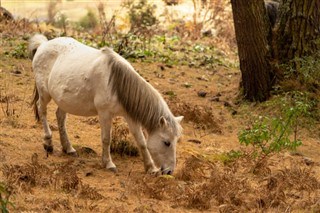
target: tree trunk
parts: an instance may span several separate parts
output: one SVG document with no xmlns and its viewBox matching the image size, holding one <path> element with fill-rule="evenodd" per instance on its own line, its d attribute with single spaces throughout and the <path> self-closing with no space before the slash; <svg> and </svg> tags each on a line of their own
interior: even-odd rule
<svg viewBox="0 0 320 213">
<path fill-rule="evenodd" d="M 299 58 L 303 56 L 310 55 L 319 48 L 320 28 L 320 0 L 283 0 L 283 3 L 280 7 L 280 17 L 279 23 L 275 32 L 275 39 L 274 44 L 275 58 L 281 63 L 286 63 L 291 60 L 295 58 Z M 299 68 L 298 66 L 295 68 Z"/>
<path fill-rule="evenodd" d="M 271 88 L 271 83 L 270 66 L 268 62 L 268 44 L 267 37 L 268 31 L 267 26 L 268 26 L 265 14 L 266 14 L 265 8 L 263 0 L 231 0 L 236 37 L 238 48 L 240 64 L 240 68 L 242 75 L 242 84 L 244 96 L 247 99 L 251 101 L 265 101 L 270 96 L 269 92 Z"/>
</svg>

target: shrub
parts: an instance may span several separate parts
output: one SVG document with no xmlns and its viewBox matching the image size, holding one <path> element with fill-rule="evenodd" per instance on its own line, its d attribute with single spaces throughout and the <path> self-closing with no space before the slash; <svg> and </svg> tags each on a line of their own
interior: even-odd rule
<svg viewBox="0 0 320 213">
<path fill-rule="evenodd" d="M 310 111 L 312 108 L 312 102 L 305 98 L 305 94 L 297 92 L 295 93 L 290 93 L 290 100 L 283 100 L 281 115 L 272 118 L 265 116 L 266 117 L 261 116 L 255 121 L 251 129 L 241 131 L 238 137 L 241 144 L 250 145 L 254 148 L 253 156 L 261 158 L 277 153 L 284 150 L 294 150 L 303 143 L 298 139 L 298 126 L 301 125 L 300 120 L 301 117 L 306 117 L 310 115 Z M 293 135 L 293 139 L 290 139 L 292 135 Z"/>
<path fill-rule="evenodd" d="M 23 43 L 17 44 L 15 48 L 11 51 L 8 51 L 4 52 L 4 54 L 15 58 L 18 59 L 26 59 L 28 58 L 27 45 L 24 41 Z"/>
<path fill-rule="evenodd" d="M 130 0 L 125 3 L 125 7 L 127 7 L 129 11 L 128 11 L 130 23 L 131 25 L 130 31 L 132 32 L 141 33 L 151 27 L 158 23 L 155 13 L 156 6 L 148 3 L 148 0 L 140 0 L 138 4 L 135 4 L 134 1 Z"/>
<path fill-rule="evenodd" d="M 0 209 L 2 213 L 9 213 L 8 207 L 9 205 L 13 207 L 14 207 L 14 204 L 11 202 L 9 200 L 11 193 L 8 189 L 6 185 L 4 183 L 0 182 Z"/>
<path fill-rule="evenodd" d="M 320 50 L 313 56 L 308 56 L 300 58 L 296 58 L 291 61 L 288 65 L 282 65 L 282 67 L 285 71 L 284 72 L 284 80 L 282 84 L 284 91 L 292 89 L 292 86 L 296 90 L 304 91 L 308 91 L 320 95 L 320 81 L 319 83 L 320 75 L 320 62 L 318 59 L 320 56 Z"/>
<path fill-rule="evenodd" d="M 56 27 L 66 29 L 66 27 L 68 23 L 68 19 L 67 15 L 63 14 L 65 13 L 60 13 L 57 17 L 55 22 L 54 24 Z"/>
<path fill-rule="evenodd" d="M 96 27 L 98 23 L 97 17 L 96 17 L 95 13 L 91 10 L 89 10 L 86 16 L 82 17 L 80 21 L 79 25 L 85 29 L 92 29 Z"/>
</svg>

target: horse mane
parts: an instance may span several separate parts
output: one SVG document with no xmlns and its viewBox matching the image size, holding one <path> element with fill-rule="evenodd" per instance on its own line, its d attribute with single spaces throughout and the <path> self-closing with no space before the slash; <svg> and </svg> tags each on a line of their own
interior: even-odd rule
<svg viewBox="0 0 320 213">
<path fill-rule="evenodd" d="M 109 49 L 109 65 L 111 65 L 111 71 L 109 80 L 109 84 L 111 84 L 111 89 L 112 93 L 117 95 L 118 100 L 129 116 L 133 121 L 138 122 L 150 133 L 160 127 L 160 118 L 163 117 L 166 119 L 167 123 L 177 135 L 180 131 L 179 126 L 176 121 L 167 104 L 157 90 L 153 88 L 150 84 L 137 73 L 131 65 L 113 51 Z"/>
</svg>

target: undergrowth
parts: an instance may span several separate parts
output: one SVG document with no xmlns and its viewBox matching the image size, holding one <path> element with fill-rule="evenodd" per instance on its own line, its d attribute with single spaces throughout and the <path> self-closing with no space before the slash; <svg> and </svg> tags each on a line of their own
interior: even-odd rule
<svg viewBox="0 0 320 213">
<path fill-rule="evenodd" d="M 2 80 L 2 84 L 0 87 L 0 106 L 2 114 L 5 119 L 3 119 L 0 123 L 4 122 L 15 128 L 17 128 L 21 126 L 20 120 L 19 119 L 22 114 L 24 109 L 24 105 L 19 106 L 18 102 L 22 101 L 25 97 L 21 98 L 18 95 L 14 88 L 13 83 L 14 82 L 10 75 L 5 74 L 1 75 L 3 73 L 0 73 L 0 79 Z"/>
<path fill-rule="evenodd" d="M 305 94 L 301 92 L 291 92 L 284 96 L 268 106 L 273 108 L 275 112 L 278 107 L 278 113 L 274 113 L 273 115 L 263 116 L 258 116 L 254 121 L 251 128 L 240 131 L 238 137 L 240 143 L 249 146 L 253 149 L 252 153 L 252 157 L 260 159 L 260 160 L 285 150 L 294 150 L 302 144 L 302 142 L 299 136 L 299 130 L 306 126 L 305 123 L 311 122 L 312 109 L 314 108 L 315 103 L 309 100 Z"/>
<path fill-rule="evenodd" d="M 120 155 L 121 156 L 127 155 L 128 156 L 139 156 L 139 151 L 137 147 L 131 142 L 130 142 L 128 137 L 129 135 L 129 130 L 127 126 L 123 123 L 122 123 L 115 121 L 114 123 L 113 121 L 112 141 L 110 149 L 111 153 L 116 153 Z"/>
<path fill-rule="evenodd" d="M 32 155 L 31 162 L 26 164 L 21 165 L 9 164 L 5 164 L 2 169 L 3 174 L 6 179 L 7 184 L 12 189 L 12 193 L 19 193 L 19 190 L 23 190 L 25 191 L 32 192 L 34 187 L 51 187 L 55 190 L 62 191 L 68 194 L 77 194 L 80 198 L 92 200 L 101 200 L 103 197 L 96 189 L 84 183 L 78 176 L 76 167 L 70 161 L 56 165 L 53 168 L 38 162 L 38 156 L 36 153 Z"/>
<path fill-rule="evenodd" d="M 296 58 L 292 60 L 287 64 L 280 66 L 284 71 L 284 79 L 281 83 L 282 89 L 285 91 L 292 91 L 293 89 L 299 91 L 303 91 L 317 94 L 319 99 L 320 93 L 320 62 L 318 59 L 320 56 L 320 50 L 313 55 L 300 58 Z"/>
<path fill-rule="evenodd" d="M 1 213 L 9 213 L 9 211 L 8 209 L 10 206 L 14 208 L 14 204 L 10 201 L 11 192 L 8 188 L 6 184 L 2 182 L 0 182 L 0 207 Z"/>
<path fill-rule="evenodd" d="M 76 37 L 79 41 L 93 47 L 100 48 L 106 46 L 110 47 L 125 58 L 132 62 L 139 61 L 149 63 L 160 62 L 171 66 L 178 65 L 183 65 L 191 67 L 207 69 L 212 69 L 220 65 L 230 67 L 238 66 L 233 62 L 224 57 L 221 53 L 215 46 L 206 40 L 194 42 L 192 41 L 187 41 L 177 36 L 155 35 L 152 36 L 147 40 L 143 37 L 130 33 L 126 34 L 114 34 L 112 39 L 108 39 L 102 40 L 101 36 L 89 37 L 85 35 L 82 37 Z"/>
<path fill-rule="evenodd" d="M 237 160 L 229 163 L 222 166 L 218 161 L 209 161 L 195 155 L 191 155 L 185 162 L 183 166 L 174 178 L 159 177 L 148 181 L 144 180 L 130 180 L 132 189 L 136 196 L 147 195 L 151 198 L 161 200 L 168 200 L 172 202 L 176 205 L 199 210 L 210 210 L 222 212 L 248 212 L 255 211 L 262 212 L 267 211 L 278 212 L 282 212 L 288 209 L 315 211 L 320 208 L 317 198 L 320 194 L 320 183 L 311 168 L 304 165 L 297 165 L 292 161 L 292 166 L 288 168 L 284 166 L 280 166 L 277 170 L 272 169 L 272 163 L 267 160 L 260 164 L 260 167 L 253 173 L 251 168 L 255 165 L 252 160 L 251 156 L 244 155 Z"/>
</svg>

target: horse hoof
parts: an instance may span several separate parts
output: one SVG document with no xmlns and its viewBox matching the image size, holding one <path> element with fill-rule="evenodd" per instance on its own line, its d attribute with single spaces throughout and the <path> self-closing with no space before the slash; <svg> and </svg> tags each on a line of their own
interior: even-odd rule
<svg viewBox="0 0 320 213">
<path fill-rule="evenodd" d="M 69 156 L 75 157 L 79 157 L 79 156 L 76 150 L 72 149 L 69 153 L 67 150 L 67 149 L 62 148 L 62 151 L 63 153 L 68 155 Z"/>
<path fill-rule="evenodd" d="M 110 167 L 112 168 L 108 168 L 108 170 L 114 173 L 117 173 L 117 168 L 115 167 Z"/>
<path fill-rule="evenodd" d="M 69 152 L 71 153 L 67 153 L 67 155 L 74 157 L 79 157 L 78 153 L 76 152 Z"/>
<path fill-rule="evenodd" d="M 51 145 L 43 144 L 44 148 L 45 149 L 47 153 L 52 153 L 53 151 L 53 146 Z"/>
<path fill-rule="evenodd" d="M 149 174 L 158 177 L 156 176 L 160 176 L 162 173 L 163 172 L 159 169 L 150 169 L 146 172 Z"/>
</svg>

